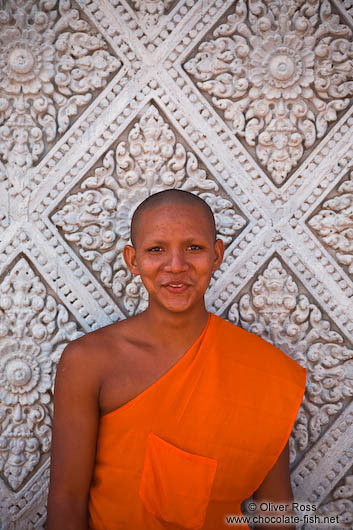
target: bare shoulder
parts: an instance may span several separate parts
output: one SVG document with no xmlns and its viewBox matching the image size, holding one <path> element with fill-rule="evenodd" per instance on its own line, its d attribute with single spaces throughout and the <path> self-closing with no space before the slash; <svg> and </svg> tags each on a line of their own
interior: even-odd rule
<svg viewBox="0 0 353 530">
<path fill-rule="evenodd" d="M 81 381 L 92 382 L 93 378 L 99 385 L 103 382 L 107 372 L 109 372 L 115 364 L 119 362 L 119 358 L 126 348 L 123 346 L 133 337 L 134 321 L 134 317 L 130 319 L 119 321 L 89 333 L 69 343 L 63 352 L 58 365 L 58 374 L 70 371 L 78 374 Z"/>
<path fill-rule="evenodd" d="M 113 343 L 117 348 L 119 345 L 119 335 L 122 335 L 122 331 L 125 327 L 125 321 L 119 321 L 88 333 L 76 339 L 68 344 L 63 353 L 62 358 L 70 362 L 78 362 L 82 360 L 94 362 L 94 360 L 99 361 L 100 357 L 106 352 L 109 352 Z"/>
<path fill-rule="evenodd" d="M 91 404 L 91 408 L 98 407 L 100 416 L 117 408 L 143 390 L 149 383 L 151 379 L 146 378 L 145 361 L 152 346 L 145 341 L 144 329 L 139 315 L 112 324 L 78 338 L 67 346 L 63 353 L 57 369 L 56 388 L 61 389 L 61 394 L 74 394 L 86 405 Z"/>
</svg>

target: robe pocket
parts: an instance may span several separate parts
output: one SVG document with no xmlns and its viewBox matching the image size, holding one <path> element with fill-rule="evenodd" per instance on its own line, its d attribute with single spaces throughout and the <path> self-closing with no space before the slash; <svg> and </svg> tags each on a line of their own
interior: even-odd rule
<svg viewBox="0 0 353 530">
<path fill-rule="evenodd" d="M 184 528 L 196 530 L 203 526 L 217 465 L 217 459 L 196 455 L 180 449 L 150 432 L 147 439 L 145 458 L 140 484 L 139 493 L 146 509 L 156 517 L 164 521 Z"/>
</svg>

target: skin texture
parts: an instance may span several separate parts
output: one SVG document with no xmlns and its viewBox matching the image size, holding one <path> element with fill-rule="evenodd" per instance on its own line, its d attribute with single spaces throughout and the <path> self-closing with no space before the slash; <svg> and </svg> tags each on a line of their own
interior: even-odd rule
<svg viewBox="0 0 353 530">
<path fill-rule="evenodd" d="M 124 257 L 131 272 L 140 276 L 149 293 L 148 309 L 141 314 L 90 333 L 69 344 L 66 348 L 58 365 L 55 389 L 52 459 L 47 530 L 88 530 L 88 517 L 87 508 L 90 484 L 94 465 L 99 418 L 134 398 L 158 379 L 183 356 L 205 327 L 208 317 L 204 302 L 204 295 L 212 274 L 221 264 L 224 250 L 222 240 L 214 240 L 214 234 L 205 210 L 196 204 L 180 201 L 174 204 L 169 201 L 144 210 L 140 218 L 133 246 L 127 245 L 124 250 Z M 289 479 L 288 449 L 286 448 L 257 492 L 257 499 L 291 502 L 292 498 Z"/>
<path fill-rule="evenodd" d="M 136 239 L 136 235 L 140 228 L 140 221 L 143 217 L 143 213 L 148 209 L 157 207 L 163 205 L 172 205 L 179 204 L 183 205 L 188 204 L 195 207 L 199 206 L 208 220 L 209 224 L 209 228 L 213 235 L 213 240 L 216 241 L 216 228 L 213 213 L 208 204 L 196 195 L 190 193 L 179 189 L 171 189 L 151 195 L 141 203 L 136 209 L 132 217 L 131 224 L 131 238 L 132 244 L 135 248 Z"/>
</svg>

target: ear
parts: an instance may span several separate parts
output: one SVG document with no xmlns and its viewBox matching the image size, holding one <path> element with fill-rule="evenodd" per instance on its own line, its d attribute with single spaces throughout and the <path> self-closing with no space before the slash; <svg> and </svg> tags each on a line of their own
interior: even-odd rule
<svg viewBox="0 0 353 530">
<path fill-rule="evenodd" d="M 123 252 L 123 256 L 126 264 L 128 268 L 132 274 L 137 275 L 139 274 L 139 270 L 137 265 L 136 256 L 136 252 L 135 248 L 131 245 L 130 246 L 129 244 L 124 247 Z"/>
<path fill-rule="evenodd" d="M 224 244 L 222 240 L 221 239 L 217 239 L 214 245 L 215 258 L 214 261 L 213 268 L 213 272 L 217 270 L 221 264 L 223 260 L 224 252 Z"/>
</svg>

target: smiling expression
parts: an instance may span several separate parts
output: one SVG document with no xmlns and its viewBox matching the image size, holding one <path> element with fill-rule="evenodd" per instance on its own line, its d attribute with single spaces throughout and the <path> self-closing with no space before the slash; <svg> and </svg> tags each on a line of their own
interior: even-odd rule
<svg viewBox="0 0 353 530">
<path fill-rule="evenodd" d="M 162 205 L 150 208 L 143 212 L 134 247 L 127 245 L 124 250 L 125 260 L 132 274 L 139 274 L 149 294 L 149 308 L 155 307 L 174 312 L 180 312 L 187 311 L 193 308 L 204 308 L 204 294 L 209 284 L 212 272 L 218 268 L 222 260 L 223 254 L 223 244 L 221 240 L 214 241 L 213 233 L 208 219 L 201 207 L 185 203 L 169 204 Z"/>
</svg>

